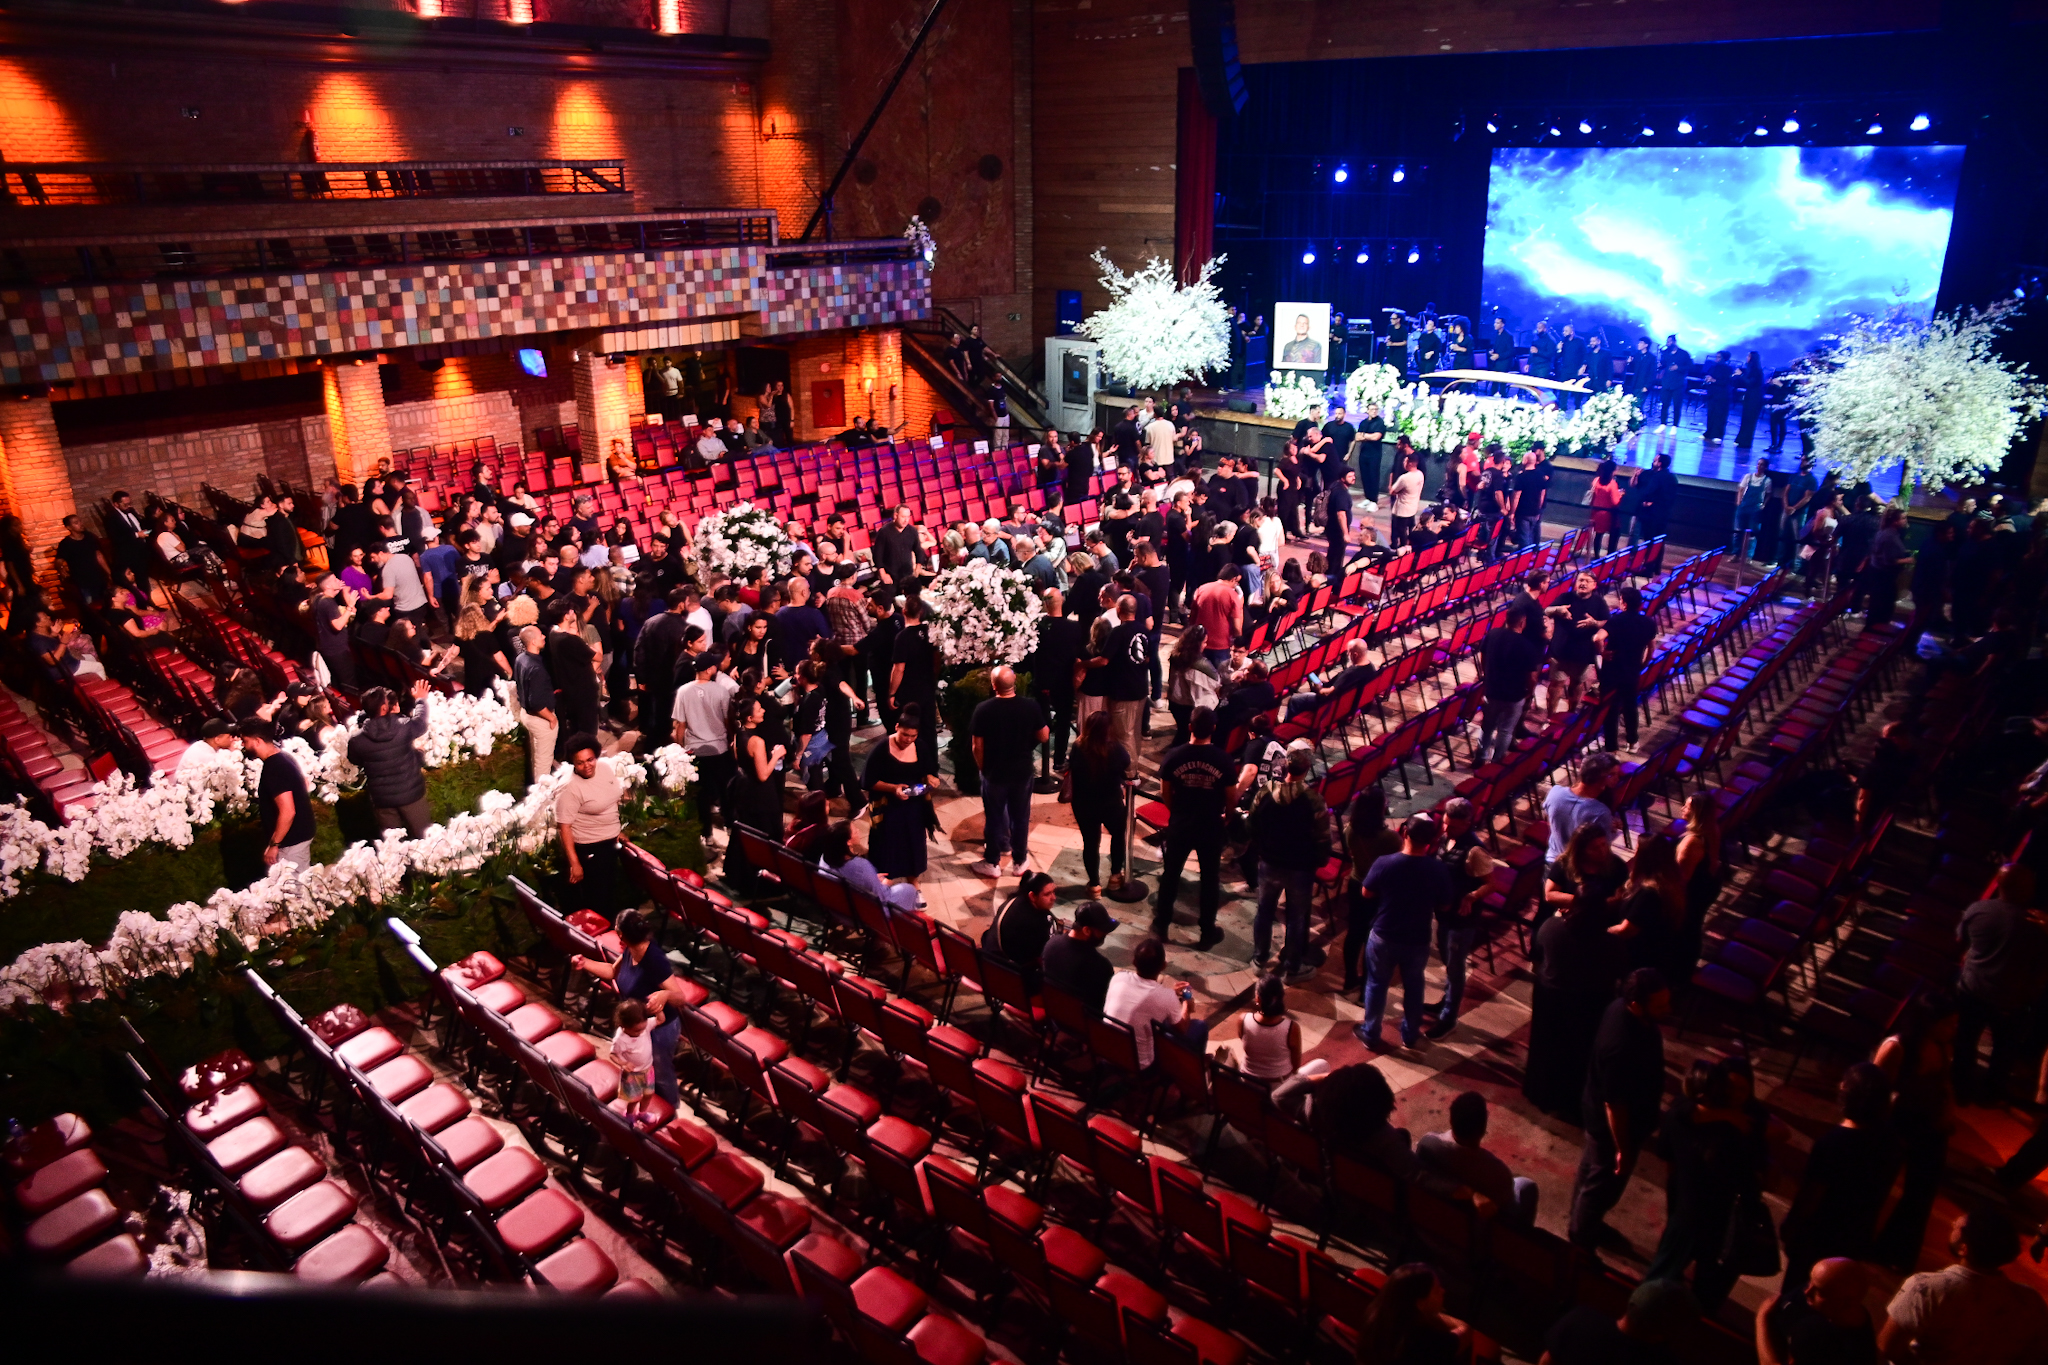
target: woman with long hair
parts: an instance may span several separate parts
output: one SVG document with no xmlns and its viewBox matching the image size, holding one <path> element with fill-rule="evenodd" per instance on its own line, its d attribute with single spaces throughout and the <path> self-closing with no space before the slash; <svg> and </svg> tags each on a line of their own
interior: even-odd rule
<svg viewBox="0 0 2048 1365">
<path fill-rule="evenodd" d="M 498 635 L 491 629 L 481 606 L 472 602 L 462 607 L 456 623 L 454 634 L 462 662 L 464 691 L 472 696 L 481 697 L 487 695 L 496 679 L 512 676 L 512 668 L 503 653 Z"/>
<path fill-rule="evenodd" d="M 1579 1113 L 1588 1057 L 1622 964 L 1620 937 L 1610 901 L 1626 875 L 1602 826 L 1590 822 L 1576 831 L 1546 880 L 1545 903 L 1550 912 L 1539 924 L 1533 942 L 1534 983 L 1532 1010 L 1523 1094 L 1545 1112 L 1575 1120 Z"/>
<path fill-rule="evenodd" d="M 1444 1285 L 1432 1267 L 1419 1262 L 1402 1265 L 1389 1276 L 1368 1307 L 1358 1337 L 1356 1360 L 1362 1365 L 1450 1365 L 1458 1359 L 1466 1324 L 1444 1313 Z"/>
<path fill-rule="evenodd" d="M 1954 998 L 1943 991 L 1926 991 L 1910 1001 L 1893 1033 L 1881 1042 L 1872 1059 L 1892 1083 L 1893 1123 L 1904 1155 L 1904 1179 L 1899 1198 L 1875 1243 L 1875 1259 L 1895 1269 L 1908 1272 L 1916 1267 L 1941 1177 L 1945 1173 L 1948 1144 L 1956 1123 L 1953 1077 L 1958 1014 Z"/>
<path fill-rule="evenodd" d="M 1169 711 L 1176 724 L 1168 748 L 1176 747 L 1189 742 L 1192 712 L 1200 705 L 1214 706 L 1221 693 L 1221 678 L 1216 667 L 1205 658 L 1206 628 L 1197 622 L 1184 628 L 1169 655 L 1166 691 Z"/>
<path fill-rule="evenodd" d="M 1725 873 L 1725 865 L 1718 807 L 1707 790 L 1695 790 L 1687 799 L 1681 812 L 1686 826 L 1676 845 L 1677 874 L 1683 885 L 1685 915 L 1678 942 L 1673 945 L 1673 962 L 1685 965 L 1682 973 L 1665 978 L 1676 987 L 1689 982 L 1699 957 L 1705 919 L 1718 898 Z"/>
<path fill-rule="evenodd" d="M 785 747 L 766 732 L 761 697 L 743 690 L 732 700 L 730 719 L 736 768 L 727 797 L 728 821 L 749 826 L 778 843 L 783 837 L 783 800 Z M 743 842 L 735 837 L 727 848 L 724 867 L 727 874 L 743 886 L 753 882 L 755 870 L 745 856 Z"/>
<path fill-rule="evenodd" d="M 937 775 L 925 771 L 919 761 L 918 741 L 923 705 L 913 701 L 897 711 L 894 730 L 868 752 L 861 783 L 868 794 L 872 821 L 869 842 L 869 859 L 880 873 L 913 885 L 924 872 L 927 864 L 927 830 L 933 816 L 929 789 L 939 781 Z"/>
<path fill-rule="evenodd" d="M 1068 776 L 1073 814 L 1082 838 L 1082 858 L 1089 900 L 1101 896 L 1100 841 L 1105 828 L 1109 837 L 1110 892 L 1115 892 L 1124 885 L 1126 816 L 1125 783 L 1133 762 L 1127 748 L 1114 740 L 1110 714 L 1102 709 L 1089 714 L 1069 759 Z"/>
<path fill-rule="evenodd" d="M 1692 963 L 1680 961 L 1684 952 L 1685 898 L 1683 882 L 1677 871 L 1676 840 L 1667 832 L 1645 839 L 1630 864 L 1620 895 L 1622 920 L 1628 925 L 1626 966 L 1654 966 L 1670 983 L 1690 980 Z"/>
<path fill-rule="evenodd" d="M 1618 546 L 1620 535 L 1617 513 L 1627 491 L 1616 477 L 1616 463 L 1611 459 L 1602 459 L 1597 467 L 1590 491 L 1590 523 L 1593 533 L 1593 553 L 1597 555 L 1607 553 Z"/>
</svg>

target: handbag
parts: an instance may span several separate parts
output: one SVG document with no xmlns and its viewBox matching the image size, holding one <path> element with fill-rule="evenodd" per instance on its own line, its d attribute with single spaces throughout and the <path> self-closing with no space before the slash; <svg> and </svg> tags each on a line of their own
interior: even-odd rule
<svg viewBox="0 0 2048 1365">
<path fill-rule="evenodd" d="M 1767 1277 L 1780 1273 L 1781 1263 L 1777 1235 L 1768 1209 L 1760 1193 L 1753 1188 L 1738 1195 L 1732 1207 L 1722 1241 L 1720 1263 L 1743 1276 Z"/>
</svg>

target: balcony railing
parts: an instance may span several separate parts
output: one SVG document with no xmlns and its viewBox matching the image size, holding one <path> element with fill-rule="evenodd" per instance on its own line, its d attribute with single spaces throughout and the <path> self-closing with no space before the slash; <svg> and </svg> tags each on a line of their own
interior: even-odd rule
<svg viewBox="0 0 2048 1365">
<path fill-rule="evenodd" d="M 471 225 L 403 225 L 258 236 L 250 233 L 187 234 L 172 242 L 153 235 L 0 239 L 0 284 L 14 287 L 366 269 L 425 263 L 445 263 L 736 246 L 774 247 L 779 235 L 773 210 L 723 210 L 598 219 L 556 218 Z M 875 244 L 861 243 L 843 250 L 873 249 Z"/>
<path fill-rule="evenodd" d="M 770 268 L 789 269 L 827 265 L 840 265 L 910 260 L 914 254 L 914 247 L 902 238 L 854 239 L 837 243 L 814 242 L 781 244 L 765 252 Z"/>
<path fill-rule="evenodd" d="M 0 163 L 0 195 L 13 206 L 260 204 L 371 199 L 493 198 L 562 195 L 629 195 L 626 167 L 622 160 L 573 161 L 316 163 L 178 166 L 95 163 Z"/>
</svg>

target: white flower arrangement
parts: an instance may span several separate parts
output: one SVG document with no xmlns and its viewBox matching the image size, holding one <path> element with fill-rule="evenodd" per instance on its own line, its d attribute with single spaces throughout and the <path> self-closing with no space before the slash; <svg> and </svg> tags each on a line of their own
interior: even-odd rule
<svg viewBox="0 0 2048 1365">
<path fill-rule="evenodd" d="M 1460 448 L 1470 432 L 1479 431 L 1483 443 L 1499 442 L 1505 449 L 1519 454 L 1540 440 L 1554 452 L 1605 453 L 1641 426 L 1641 412 L 1635 399 L 1614 387 L 1590 396 L 1576 413 L 1566 414 L 1553 403 L 1533 403 L 1518 397 L 1476 394 L 1467 391 L 1433 392 L 1424 384 L 1404 385 L 1391 365 L 1362 364 L 1345 379 L 1346 406 L 1354 413 L 1362 413 L 1367 402 L 1377 402 L 1390 431 L 1408 437 L 1419 452 L 1445 454 Z M 1285 411 L 1273 403 L 1281 376 L 1275 375 L 1275 385 L 1267 388 L 1268 414 L 1292 420 L 1306 414 L 1306 404 L 1299 391 L 1282 395 Z"/>
<path fill-rule="evenodd" d="M 1309 416 L 1311 409 L 1324 403 L 1325 397 L 1321 384 L 1301 371 L 1272 372 L 1264 393 L 1264 411 L 1266 416 L 1292 422 Z"/>
<path fill-rule="evenodd" d="M 1823 465 L 1856 479 L 1866 479 L 1883 466 L 1903 460 L 1906 483 L 1934 489 L 1973 482 L 2003 461 L 2012 442 L 2039 417 L 2048 393 L 2026 366 L 1998 356 L 1996 342 L 2016 305 L 2006 301 L 1984 309 L 1918 319 L 1902 311 L 1854 319 L 1829 356 L 1805 364 L 1793 376 L 1795 408 L 1814 435 L 1814 454 Z"/>
<path fill-rule="evenodd" d="M 95 802 L 54 831 L 16 805 L 0 805 L 0 901 L 19 894 L 21 876 L 41 870 L 76 883 L 88 876 L 94 852 L 118 860 L 151 843 L 178 850 L 189 848 L 198 832 L 224 814 L 246 813 L 259 788 L 261 765 L 238 749 L 204 753 L 180 773 L 161 775 L 149 788 L 139 788 L 120 770 L 94 786 Z M 427 696 L 428 733 L 415 743 L 426 767 L 436 768 L 491 753 L 497 738 L 517 730 L 517 723 L 503 697 L 510 684 L 501 680 L 498 691 L 482 696 Z M 326 747 L 317 752 L 301 738 L 288 738 L 279 746 L 299 764 L 314 798 L 330 805 L 361 782 L 361 772 L 346 757 L 346 745 L 361 722 L 358 714 L 347 727 L 329 730 Z"/>
<path fill-rule="evenodd" d="M 1607 454 L 1642 426 L 1642 413 L 1636 398 L 1617 387 L 1610 387 L 1588 396 L 1582 405 L 1565 419 L 1559 438 L 1560 447 L 1584 455 Z"/>
<path fill-rule="evenodd" d="M 498 790 L 483 794 L 477 811 L 460 814 L 414 841 L 397 830 L 387 831 L 376 841 L 353 844 L 334 862 L 303 869 L 279 862 L 261 880 L 240 891 L 220 888 L 204 904 L 186 902 L 170 907 L 161 918 L 137 910 L 122 913 L 104 948 L 77 940 L 39 945 L 0 970 L 0 1011 L 16 1013 L 41 1004 L 59 1009 L 125 990 L 145 977 L 181 975 L 228 936 L 253 953 L 267 940 L 319 928 L 342 906 L 362 901 L 380 904 L 399 892 L 409 871 L 431 876 L 474 870 L 495 854 L 512 850 L 531 855 L 558 837 L 553 802 L 570 774 L 566 764 L 530 786 L 521 798 Z M 650 769 L 670 792 L 680 794 L 669 775 L 695 779 L 694 765 L 670 745 L 645 764 L 626 753 L 599 760 L 612 766 L 629 790 L 647 781 Z M 0 851 L 14 839 L 0 812 Z"/>
<path fill-rule="evenodd" d="M 1205 262 L 1193 284 L 1179 285 L 1170 264 L 1155 255 L 1133 275 L 1120 271 L 1100 248 L 1092 256 L 1103 272 L 1099 281 L 1111 296 L 1111 304 L 1082 321 L 1077 331 L 1102 345 L 1102 364 L 1118 378 L 1140 388 L 1159 388 L 1183 381 L 1200 381 L 1206 372 L 1223 369 L 1229 362 L 1228 311 L 1213 277 L 1225 259 L 1219 256 Z"/>
<path fill-rule="evenodd" d="M 913 215 L 909 220 L 903 234 L 906 241 L 910 243 L 928 267 L 934 266 L 936 257 L 936 245 L 928 227 L 919 216 Z"/>
<path fill-rule="evenodd" d="M 1040 604 L 1031 576 L 981 559 L 971 559 L 963 566 L 944 570 L 933 579 L 923 593 L 931 643 L 946 664 L 1016 664 L 1034 648 Z"/>
<path fill-rule="evenodd" d="M 792 565 L 796 548 L 769 510 L 744 501 L 706 515 L 697 526 L 693 539 L 697 562 L 701 571 L 719 573 L 735 578 L 758 566 L 772 579 L 786 575 Z"/>
<path fill-rule="evenodd" d="M 1378 402 L 1385 413 L 1404 390 L 1403 375 L 1393 366 L 1367 362 L 1357 366 L 1345 380 L 1344 389 L 1347 409 L 1353 414 L 1362 414 L 1367 403 Z"/>
</svg>

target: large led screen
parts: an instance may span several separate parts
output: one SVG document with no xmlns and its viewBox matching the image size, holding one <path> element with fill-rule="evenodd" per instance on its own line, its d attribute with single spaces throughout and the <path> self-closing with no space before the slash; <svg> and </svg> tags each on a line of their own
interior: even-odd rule
<svg viewBox="0 0 2048 1365">
<path fill-rule="evenodd" d="M 1954 146 L 1882 147 L 1761 146 L 1688 148 L 1501 148 L 1492 155 L 1483 282 L 1484 313 L 1498 309 L 1523 337 L 1545 316 L 1554 335 L 1569 320 L 1582 336 L 1603 327 L 1611 351 L 1647 334 L 1658 347 L 1670 333 L 1698 360 L 1725 349 L 1739 366 L 1747 350 L 1758 350 L 1767 369 L 1789 364 L 1851 315 L 1903 306 L 1925 317 L 1933 305 L 1948 241 L 1963 148 Z"/>
</svg>

